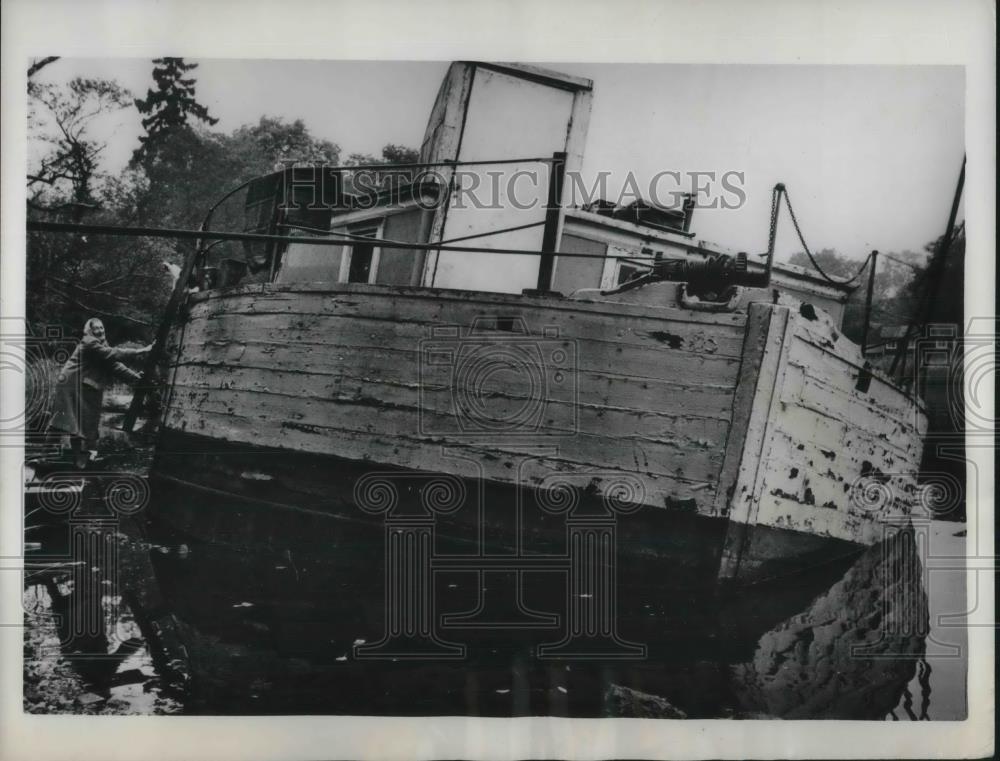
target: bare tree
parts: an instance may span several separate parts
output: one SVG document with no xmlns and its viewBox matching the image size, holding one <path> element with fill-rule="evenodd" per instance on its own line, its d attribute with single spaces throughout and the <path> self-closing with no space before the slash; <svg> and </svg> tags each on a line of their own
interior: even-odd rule
<svg viewBox="0 0 1000 761">
<path fill-rule="evenodd" d="M 30 134 L 40 143 L 48 145 L 50 149 L 27 174 L 29 204 L 34 210 L 49 211 L 69 210 L 73 219 L 78 222 L 85 210 L 96 207 L 93 186 L 98 169 L 99 156 L 107 144 L 94 139 L 88 133 L 97 116 L 132 105 L 129 91 L 114 82 L 103 80 L 75 78 L 67 86 L 29 81 L 28 90 L 32 105 L 29 115 Z"/>
<path fill-rule="evenodd" d="M 99 120 L 133 104 L 130 93 L 114 81 L 77 78 L 66 84 L 44 83 L 29 79 L 29 136 L 33 149 L 27 177 L 28 216 L 58 215 L 77 223 L 89 212 L 108 222 L 114 222 L 120 206 L 137 192 L 125 178 L 105 176 L 100 167 L 100 158 L 108 143 L 99 136 Z M 146 242 L 94 241 L 90 236 L 29 233 L 27 255 L 28 314 L 33 322 L 61 321 L 79 325 L 86 316 L 98 315 L 110 319 L 109 330 L 122 327 L 142 330 L 149 322 L 142 317 L 159 297 L 154 261 Z M 101 211 L 108 203 L 116 208 Z M 31 67 L 37 72 L 41 61 Z"/>
</svg>

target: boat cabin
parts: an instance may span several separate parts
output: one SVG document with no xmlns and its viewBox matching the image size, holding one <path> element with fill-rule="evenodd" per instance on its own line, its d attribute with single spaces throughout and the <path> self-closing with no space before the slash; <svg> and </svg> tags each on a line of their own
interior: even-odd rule
<svg viewBox="0 0 1000 761">
<path fill-rule="evenodd" d="M 450 67 L 431 111 L 418 166 L 378 166 L 354 168 L 293 167 L 255 180 L 247 191 L 245 231 L 300 236 L 303 242 L 245 244 L 248 274 L 231 264 L 219 285 L 243 281 L 360 283 L 413 286 L 518 294 L 532 290 L 553 291 L 566 296 L 585 291 L 613 289 L 646 272 L 659 260 L 681 259 L 698 262 L 736 253 L 697 239 L 691 229 L 696 200 L 688 195 L 675 210 L 640 201 L 622 207 L 602 200 L 575 207 L 566 174 L 580 170 L 592 95 L 592 81 L 532 67 L 459 61 Z M 821 308 L 840 324 L 849 289 L 833 286 L 802 268 L 782 265 L 772 268 L 771 286 Z M 510 134 L 511 119 L 530 120 L 537 128 Z M 747 270 L 764 272 L 765 262 L 750 254 Z M 338 241 L 337 245 L 314 245 L 317 237 Z M 542 251 L 552 253 L 543 263 Z"/>
</svg>

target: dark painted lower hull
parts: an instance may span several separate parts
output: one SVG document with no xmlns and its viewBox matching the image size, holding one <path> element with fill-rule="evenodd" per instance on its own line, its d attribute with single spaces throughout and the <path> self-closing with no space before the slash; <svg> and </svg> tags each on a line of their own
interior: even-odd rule
<svg viewBox="0 0 1000 761">
<path fill-rule="evenodd" d="M 146 518 L 157 582 L 177 622 L 200 689 L 232 691 L 231 705 L 239 707 L 262 678 L 280 711 L 305 710 L 316 697 L 302 682 L 322 690 L 326 712 L 351 712 L 354 704 L 376 713 L 467 713 L 471 704 L 484 713 L 554 713 L 536 703 L 563 699 L 542 688 L 556 677 L 575 681 L 573 715 L 600 715 L 604 687 L 614 681 L 669 694 L 664 665 L 743 660 L 750 655 L 760 634 L 805 606 L 847 568 L 860 550 L 836 541 L 822 544 L 769 530 L 766 545 L 780 552 L 772 564 L 758 563 L 770 582 L 721 588 L 716 579 L 728 529 L 727 521 L 650 507 L 612 513 L 604 502 L 586 494 L 574 494 L 572 510 L 554 511 L 551 495 L 518 492 L 508 485 L 463 483 L 463 498 L 427 494 L 428 476 L 378 466 L 246 447 L 165 432 L 150 477 L 153 500 Z M 512 674 L 536 686 L 517 708 L 507 705 Z M 389 503 L 362 490 L 375 470 L 395 491 Z M 345 681 L 371 696 L 339 699 L 320 685 Z M 418 684 L 433 711 L 412 698 Z M 439 709 L 455 701 L 454 712 Z M 508 707 L 488 708 L 498 700 Z"/>
</svg>

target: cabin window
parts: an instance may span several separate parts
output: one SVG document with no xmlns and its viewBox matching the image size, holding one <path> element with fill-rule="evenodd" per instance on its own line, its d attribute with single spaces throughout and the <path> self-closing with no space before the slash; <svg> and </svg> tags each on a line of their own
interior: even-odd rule
<svg viewBox="0 0 1000 761">
<path fill-rule="evenodd" d="M 374 243 L 355 243 L 351 249 L 351 256 L 349 270 L 348 282 L 359 283 L 368 283 L 371 278 L 372 272 L 372 263 L 374 252 Z"/>
<path fill-rule="evenodd" d="M 280 260 L 280 265 L 275 278 L 275 283 L 306 282 L 339 282 L 342 268 L 344 246 L 312 245 L 304 243 L 290 243 Z"/>
<path fill-rule="evenodd" d="M 649 271 L 648 267 L 639 266 L 630 263 L 620 262 L 618 267 L 618 271 L 615 285 L 621 285 L 632 280 Z"/>
<path fill-rule="evenodd" d="M 380 250 L 374 239 L 380 237 L 381 226 L 370 226 L 349 228 L 347 232 L 352 236 L 372 238 L 372 242 L 354 239 L 350 246 L 345 246 L 345 254 L 341 263 L 341 272 L 340 281 L 354 283 L 374 283 L 377 275 L 380 255 Z"/>
<path fill-rule="evenodd" d="M 423 273 L 424 265 L 424 252 L 415 249 L 395 248 L 386 245 L 379 248 L 378 265 L 375 279 L 371 281 L 379 284 L 402 285 L 418 284 Z M 394 240 L 418 243 L 426 240 L 432 216 L 431 211 L 417 208 L 389 214 L 385 219 L 380 236 L 384 240 Z"/>
<path fill-rule="evenodd" d="M 869 391 L 872 379 L 871 365 L 866 361 L 860 370 L 859 375 L 856 381 L 855 390 L 861 393 L 868 393 Z"/>
<path fill-rule="evenodd" d="M 560 244 L 560 253 L 579 253 L 588 255 L 583 257 L 556 256 L 552 289 L 566 295 L 581 289 L 592 289 L 601 287 L 602 277 L 608 246 L 606 242 L 584 238 L 576 235 L 563 234 Z"/>
<path fill-rule="evenodd" d="M 650 268 L 627 260 L 634 260 L 645 255 L 632 250 L 613 245 L 608 247 L 608 258 L 605 263 L 604 271 L 600 287 L 605 290 L 615 288 L 650 270 Z"/>
</svg>

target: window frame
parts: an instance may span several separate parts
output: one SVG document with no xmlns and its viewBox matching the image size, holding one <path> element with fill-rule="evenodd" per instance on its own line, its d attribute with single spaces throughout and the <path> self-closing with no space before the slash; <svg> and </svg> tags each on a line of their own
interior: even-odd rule
<svg viewBox="0 0 1000 761">
<path fill-rule="evenodd" d="M 619 287 L 618 279 L 623 262 L 620 256 L 634 259 L 644 256 L 639 251 L 614 244 L 609 243 L 607 248 L 606 259 L 600 283 L 600 290 L 610 290 Z M 628 264 L 628 266 L 641 268 L 641 265 Z M 652 270 L 651 266 L 645 270 Z"/>
<path fill-rule="evenodd" d="M 341 228 L 350 235 L 369 236 L 376 239 L 381 239 L 385 224 L 385 216 L 374 219 L 345 225 Z M 338 276 L 338 283 L 349 283 L 350 272 L 356 243 L 352 240 L 344 244 Z M 376 284 L 378 270 L 380 262 L 381 246 L 375 243 L 372 248 L 372 253 L 368 276 L 366 284 Z"/>
</svg>

